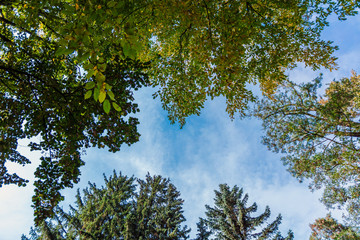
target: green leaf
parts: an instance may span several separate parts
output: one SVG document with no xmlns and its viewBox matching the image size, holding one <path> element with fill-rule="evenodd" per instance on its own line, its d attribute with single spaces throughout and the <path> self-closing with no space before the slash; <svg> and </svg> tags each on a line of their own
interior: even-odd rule
<svg viewBox="0 0 360 240">
<path fill-rule="evenodd" d="M 74 52 L 74 50 L 72 49 L 63 48 L 59 48 L 55 53 L 55 56 L 59 56 L 65 54 L 63 55 L 68 55 Z"/>
<path fill-rule="evenodd" d="M 90 82 L 86 83 L 85 88 L 85 89 L 90 90 L 88 89 L 93 89 L 95 86 L 95 82 L 91 81 L 93 82 Z"/>
<path fill-rule="evenodd" d="M 109 90 L 109 92 L 112 88 L 112 86 L 107 83 L 105 85 L 106 90 Z"/>
<path fill-rule="evenodd" d="M 106 99 L 103 104 L 103 108 L 106 114 L 107 112 L 107 115 L 110 111 L 111 106 L 109 101 L 110 100 Z"/>
<path fill-rule="evenodd" d="M 92 66 L 94 65 L 89 62 L 87 62 L 83 64 L 83 68 L 86 70 L 93 69 L 94 66 Z"/>
<path fill-rule="evenodd" d="M 104 102 L 105 98 L 106 98 L 106 94 L 105 90 L 101 89 L 103 90 L 100 90 L 99 97 L 99 101 L 100 103 Z"/>
<path fill-rule="evenodd" d="M 104 72 L 106 69 L 106 64 L 105 63 L 103 64 L 99 64 L 98 67 L 99 71 Z"/>
<path fill-rule="evenodd" d="M 132 48 L 129 44 L 125 44 L 124 49 L 123 47 L 123 52 L 125 56 L 125 57 L 129 57 L 130 59 L 134 59 L 136 58 L 136 54 L 137 54 L 136 50 Z"/>
<path fill-rule="evenodd" d="M 101 83 L 105 81 L 105 77 L 101 72 L 97 72 L 96 77 L 96 79 L 98 82 L 102 82 Z"/>
<path fill-rule="evenodd" d="M 109 8 L 113 8 L 116 4 L 116 2 L 115 1 L 111 1 L 107 3 L 107 5 Z"/>
<path fill-rule="evenodd" d="M 64 48 L 60 48 L 56 50 L 55 55 L 56 56 L 58 57 L 59 56 L 63 54 L 64 50 Z"/>
<path fill-rule="evenodd" d="M 115 101 L 114 94 L 112 91 L 108 91 L 107 94 L 110 98 L 111 100 Z"/>
<path fill-rule="evenodd" d="M 88 90 L 90 91 L 87 91 L 84 97 L 85 99 L 89 99 L 90 98 L 92 94 L 92 90 Z"/>
<path fill-rule="evenodd" d="M 85 61 L 86 60 L 90 57 L 90 52 L 87 52 L 82 55 L 78 57 L 80 63 Z"/>
<path fill-rule="evenodd" d="M 95 71 L 94 69 L 90 69 L 87 74 L 86 77 L 88 79 L 89 79 L 94 75 Z"/>
<path fill-rule="evenodd" d="M 99 88 L 95 88 L 94 91 L 94 95 L 93 96 L 95 101 L 98 101 L 100 92 Z"/>
<path fill-rule="evenodd" d="M 117 103 L 113 102 L 112 103 L 112 104 L 115 110 L 119 112 L 122 110 L 121 108 Z"/>
</svg>

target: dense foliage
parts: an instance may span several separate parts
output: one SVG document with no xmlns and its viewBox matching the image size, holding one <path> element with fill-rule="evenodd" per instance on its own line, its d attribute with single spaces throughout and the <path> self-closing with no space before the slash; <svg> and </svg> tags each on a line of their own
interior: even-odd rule
<svg viewBox="0 0 360 240">
<path fill-rule="evenodd" d="M 346 226 L 340 223 L 328 214 L 325 218 L 322 218 L 316 219 L 315 223 L 311 224 L 310 223 L 311 230 L 312 228 L 312 233 L 310 237 L 310 240 L 328 240 L 332 239 L 343 240 L 353 240 L 360 239 L 360 233 L 359 229 L 360 228 L 356 229 L 350 226 Z"/>
<path fill-rule="evenodd" d="M 129 57 L 152 62 L 152 67 L 149 71 L 153 84 L 160 87 L 158 94 L 163 102 L 164 108 L 168 110 L 172 121 L 178 120 L 183 123 L 186 116 L 198 114 L 206 98 L 222 95 L 227 98 L 227 111 L 232 115 L 237 111 L 242 112 L 246 107 L 248 101 L 252 99 L 252 93 L 247 89 L 246 84 L 259 82 L 265 93 L 271 93 L 285 77 L 285 70 L 294 67 L 296 62 L 302 62 L 315 69 L 321 67 L 334 68 L 334 59 L 331 55 L 335 48 L 330 42 L 321 40 L 320 35 L 331 13 L 336 13 L 342 21 L 349 15 L 354 15 L 359 5 L 359 1 L 336 0 L 301 0 L 285 1 L 271 0 L 261 1 L 217 0 L 195 1 L 186 0 L 176 1 L 165 0 L 119 1 L 89 0 L 63 0 L 27 1 L 13 0 L 0 3 L 1 9 L 1 31 L 2 49 L 6 49 L 14 44 L 14 36 L 20 33 L 25 34 L 31 38 L 57 42 L 56 56 L 71 55 L 77 60 L 77 65 L 84 68 L 89 77 L 93 76 L 99 85 L 94 88 L 93 94 L 99 90 L 102 94 L 102 98 L 96 99 L 101 103 L 106 99 L 111 100 L 103 83 L 108 81 L 101 71 L 115 57 Z"/>
<path fill-rule="evenodd" d="M 188 235 L 189 231 L 186 226 L 182 226 L 185 220 L 182 209 L 183 200 L 180 198 L 180 194 L 176 189 L 169 179 L 165 179 L 160 176 L 153 176 L 147 175 L 145 180 L 138 180 L 139 190 L 136 190 L 135 178 L 114 173 L 108 180 L 105 176 L 105 186 L 99 188 L 94 184 L 90 184 L 89 188 L 84 189 L 83 196 L 78 192 L 75 206 L 71 207 L 71 211 L 67 213 L 59 207 L 57 213 L 51 220 L 43 221 L 41 225 L 30 232 L 31 238 L 23 237 L 23 239 L 105 239 L 132 239 L 141 240 L 150 239 L 175 240 L 188 239 Z"/>
<path fill-rule="evenodd" d="M 265 227 L 260 226 L 265 223 L 270 216 L 271 212 L 268 206 L 266 207 L 265 212 L 254 218 L 251 214 L 257 212 L 257 204 L 253 203 L 251 206 L 247 207 L 248 196 L 246 193 L 243 197 L 243 190 L 235 186 L 231 189 L 227 184 L 219 184 L 220 191 L 215 190 L 215 207 L 206 206 L 206 217 L 205 222 L 214 233 L 217 240 L 242 240 L 259 239 L 288 240 L 293 239 L 293 233 L 289 231 L 288 236 L 284 239 L 278 230 L 278 227 L 281 222 L 282 217 L 279 214 L 276 219 Z"/>
<path fill-rule="evenodd" d="M 322 98 L 317 92 L 321 85 L 321 77 L 310 83 L 297 85 L 288 81 L 272 98 L 266 98 L 260 102 L 254 114 L 262 119 L 266 135 L 263 139 L 263 143 L 267 145 L 272 151 L 285 153 L 283 160 L 289 171 L 300 180 L 306 178 L 312 180 L 311 185 L 313 189 L 324 187 L 324 191 L 322 200 L 327 207 L 340 206 L 345 206 L 349 214 L 349 218 L 355 223 L 360 224 L 360 167 L 359 163 L 360 155 L 360 125 L 359 121 L 360 111 L 360 76 L 354 73 L 352 77 L 331 82 Z"/>
</svg>

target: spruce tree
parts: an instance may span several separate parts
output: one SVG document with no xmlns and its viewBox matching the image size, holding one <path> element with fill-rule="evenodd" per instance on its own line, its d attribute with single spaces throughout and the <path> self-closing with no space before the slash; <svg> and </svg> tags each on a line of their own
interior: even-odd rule
<svg viewBox="0 0 360 240">
<path fill-rule="evenodd" d="M 125 227 L 128 217 L 132 210 L 132 202 L 134 201 L 135 193 L 135 178 L 124 176 L 120 173 L 119 177 L 114 170 L 114 174 L 108 178 L 104 175 L 105 187 L 97 188 L 95 184 L 89 183 L 90 187 L 83 190 L 84 195 L 82 198 L 79 192 L 76 197 L 76 207 L 71 207 L 71 214 L 66 214 L 62 211 L 60 215 L 70 222 L 70 226 L 75 230 L 78 236 L 82 236 L 82 239 L 124 239 Z"/>
<path fill-rule="evenodd" d="M 93 183 L 89 183 L 89 187 L 84 189 L 82 195 L 78 189 L 75 206 L 70 206 L 70 212 L 66 212 L 57 206 L 55 216 L 51 219 L 43 222 L 40 226 L 30 231 L 31 236 L 30 240 L 77 239 L 88 240 L 103 239 L 101 240 L 115 239 L 120 240 L 125 239 L 127 222 L 129 221 L 135 199 L 136 193 L 135 178 L 125 176 L 120 173 L 119 176 L 114 170 L 114 174 L 108 178 L 104 174 L 105 186 L 99 188 Z M 23 237 L 24 240 L 29 238 Z"/>
<path fill-rule="evenodd" d="M 145 180 L 138 180 L 140 190 L 136 192 L 135 178 L 124 176 L 120 173 L 118 176 L 115 172 L 109 179 L 104 175 L 105 185 L 99 188 L 94 184 L 89 183 L 89 187 L 83 190 L 83 194 L 77 193 L 75 206 L 70 206 L 70 212 L 66 212 L 62 209 L 58 207 L 54 217 L 50 220 L 45 221 L 30 232 L 31 238 L 23 237 L 24 240 L 48 240 L 59 239 L 106 240 L 110 239 L 123 240 L 146 240 L 150 239 L 159 240 L 177 240 L 188 239 L 189 229 L 180 225 L 185 221 L 182 208 L 183 201 L 180 197 L 180 193 L 170 181 L 159 176 L 152 177 L 148 174 Z"/>
<path fill-rule="evenodd" d="M 227 184 L 219 184 L 220 191 L 215 191 L 215 206 L 213 207 L 206 205 L 206 217 L 205 221 L 214 232 L 217 240 L 237 240 L 260 239 L 264 240 L 267 239 L 272 239 L 276 240 L 285 239 L 288 240 L 293 239 L 293 233 L 289 230 L 288 237 L 283 238 L 278 230 L 278 228 L 282 218 L 280 214 L 278 216 L 274 221 L 262 229 L 261 226 L 270 216 L 270 210 L 268 206 L 266 207 L 265 212 L 256 217 L 251 216 L 251 214 L 257 211 L 257 204 L 255 203 L 248 207 L 246 206 L 248 199 L 248 194 L 243 195 L 243 188 L 239 189 L 236 185 L 231 189 Z"/>
<path fill-rule="evenodd" d="M 209 240 L 212 233 L 208 226 L 203 218 L 199 218 L 199 222 L 197 224 L 197 231 L 196 238 L 193 240 Z"/>
<path fill-rule="evenodd" d="M 171 240 L 188 239 L 188 234 L 190 231 L 186 226 L 182 227 L 181 225 L 185 220 L 183 214 L 182 205 L 184 201 L 180 197 L 180 193 L 173 184 L 171 184 L 169 179 L 162 178 L 161 176 L 151 176 L 148 173 L 145 180 L 138 180 L 140 188 L 136 204 L 135 216 L 136 222 L 136 228 L 133 234 L 132 238 L 139 240 L 152 239 Z"/>
</svg>

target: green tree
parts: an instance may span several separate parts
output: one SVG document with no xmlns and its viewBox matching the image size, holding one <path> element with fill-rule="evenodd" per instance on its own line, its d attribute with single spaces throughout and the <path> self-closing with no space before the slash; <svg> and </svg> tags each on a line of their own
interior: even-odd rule
<svg viewBox="0 0 360 240">
<path fill-rule="evenodd" d="M 78 190 L 75 207 L 70 206 L 70 212 L 66 213 L 62 208 L 57 208 L 57 212 L 52 219 L 43 222 L 37 227 L 31 230 L 29 239 L 33 240 L 48 239 L 112 239 L 141 240 L 150 239 L 169 240 L 188 239 L 189 230 L 181 225 L 185 220 L 182 209 L 183 200 L 179 199 L 180 194 L 168 179 L 157 176 L 152 177 L 148 174 L 145 180 L 138 180 L 139 186 L 138 194 L 136 190 L 135 178 L 121 175 L 114 174 L 107 179 L 104 175 L 105 185 L 99 188 L 94 184 L 89 183 L 89 188 L 83 189 L 83 197 Z M 29 238 L 23 236 L 24 240 Z"/>
<path fill-rule="evenodd" d="M 125 239 L 128 223 L 134 208 L 133 208 L 136 195 L 135 188 L 135 178 L 124 176 L 120 173 L 118 176 L 114 170 L 113 175 L 108 178 L 104 175 L 105 186 L 98 188 L 95 184 L 89 183 L 89 187 L 84 189 L 82 197 L 79 190 L 77 191 L 75 206 L 70 206 L 70 212 L 66 213 L 62 208 L 57 207 L 55 216 L 50 220 L 44 221 L 37 227 L 30 232 L 31 240 L 40 239 L 121 239 Z M 26 239 L 25 235 L 23 238 Z"/>
<path fill-rule="evenodd" d="M 193 240 L 209 240 L 212 233 L 212 232 L 207 225 L 204 219 L 202 218 L 200 218 L 198 223 L 197 224 L 197 231 L 196 238 Z"/>
<path fill-rule="evenodd" d="M 119 151 L 122 144 L 131 144 L 138 141 L 140 135 L 137 131 L 138 120 L 128 115 L 139 111 L 137 106 L 134 102 L 133 91 L 147 84 L 147 78 L 143 71 L 146 66 L 137 61 L 114 59 L 102 73 L 108 77 L 109 89 L 116 94 L 116 105 L 121 112 L 112 111 L 106 114 L 98 103 L 84 99 L 84 95 L 90 82 L 85 78 L 71 57 L 56 58 L 49 60 L 54 54 L 55 50 L 53 45 L 36 48 L 32 43 L 26 44 L 24 39 L 18 56 L 12 56 L 6 66 L 0 64 L 0 106 L 1 110 L 0 125 L 0 147 L 1 151 L 0 170 L 1 174 L 0 185 L 13 183 L 23 186 L 27 181 L 15 174 L 8 173 L 5 163 L 9 161 L 24 165 L 31 162 L 19 153 L 17 148 L 19 139 L 41 136 L 39 141 L 30 143 L 31 150 L 39 150 L 43 152 L 40 165 L 35 172 L 35 194 L 33 198 L 35 209 L 35 219 L 40 221 L 51 214 L 53 209 L 62 198 L 59 191 L 66 187 L 70 187 L 79 181 L 80 168 L 84 163 L 81 158 L 81 152 L 85 149 L 91 147 L 107 148 L 112 152 Z"/>
<path fill-rule="evenodd" d="M 260 229 L 261 225 L 270 217 L 270 210 L 268 206 L 266 207 L 265 212 L 256 217 L 251 216 L 251 214 L 257 211 L 257 206 L 255 202 L 251 206 L 247 207 L 248 196 L 246 193 L 243 197 L 243 189 L 239 189 L 236 185 L 231 189 L 227 184 L 219 184 L 220 191 L 215 190 L 215 206 L 213 207 L 206 205 L 206 217 L 205 221 L 217 237 L 214 239 L 225 240 L 237 240 L 260 239 L 272 239 L 276 240 L 287 239 L 293 239 L 293 233 L 289 231 L 288 236 L 284 239 L 278 230 L 278 228 L 282 218 L 280 213 L 274 221 L 265 227 Z"/>
<path fill-rule="evenodd" d="M 62 234 L 63 234 L 62 226 L 48 222 L 43 221 L 43 222 L 36 227 L 35 228 L 31 227 L 30 233 L 30 237 L 28 237 L 23 234 L 21 238 L 21 240 L 54 240 L 69 239 L 73 239 L 75 238 L 67 237 L 69 238 L 64 238 Z"/>
<path fill-rule="evenodd" d="M 266 134 L 263 138 L 263 143 L 267 145 L 270 150 L 284 153 L 283 161 L 290 173 L 301 181 L 305 178 L 311 180 L 310 188 L 315 189 L 324 187 L 322 202 L 328 207 L 340 206 L 346 208 L 351 219 L 356 223 L 360 224 L 360 168 L 359 164 L 360 154 L 360 126 L 359 122 L 360 110 L 360 77 L 354 73 L 352 77 L 331 82 L 324 95 L 320 97 L 317 90 L 321 87 L 321 77 L 317 78 L 312 82 L 298 85 L 288 81 L 272 98 L 264 98 L 258 105 L 253 114 L 262 119 Z"/>
<path fill-rule="evenodd" d="M 311 224 L 310 223 L 311 230 L 312 228 L 312 233 L 310 237 L 310 240 L 327 240 L 331 239 L 344 240 L 353 240 L 360 239 L 360 232 L 354 228 L 349 226 L 346 226 L 338 222 L 336 219 L 332 218 L 330 214 L 329 214 L 324 218 L 320 218 L 315 220 L 315 223 Z"/>
<path fill-rule="evenodd" d="M 134 229 L 132 238 L 140 240 L 153 239 L 173 240 L 188 239 L 188 234 L 190 231 L 186 226 L 182 227 L 181 225 L 185 220 L 183 214 L 182 205 L 184 201 L 180 197 L 180 193 L 173 184 L 171 184 L 169 179 L 162 178 L 161 176 L 151 176 L 148 173 L 145 180 L 138 180 L 139 186 L 140 188 L 136 203 L 135 216 L 136 228 Z"/>
</svg>

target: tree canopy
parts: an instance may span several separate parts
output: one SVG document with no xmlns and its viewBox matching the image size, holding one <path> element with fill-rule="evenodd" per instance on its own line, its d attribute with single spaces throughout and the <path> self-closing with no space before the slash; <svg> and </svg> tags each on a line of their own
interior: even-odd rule
<svg viewBox="0 0 360 240">
<path fill-rule="evenodd" d="M 151 61 L 152 65 L 149 71 L 153 85 L 160 87 L 158 93 L 172 121 L 178 120 L 183 123 L 186 116 L 198 114 L 206 98 L 222 95 L 226 97 L 228 105 L 226 110 L 232 115 L 238 111 L 242 112 L 246 107 L 248 101 L 253 99 L 245 84 L 259 82 L 265 93 L 271 93 L 285 77 L 285 70 L 294 67 L 297 62 L 302 62 L 315 69 L 321 66 L 333 69 L 335 58 L 331 56 L 335 48 L 330 41 L 321 40 L 320 35 L 324 27 L 328 25 L 327 18 L 331 13 L 336 13 L 342 21 L 349 15 L 354 15 L 359 5 L 359 1 L 333 0 L 303 0 L 287 1 L 269 0 L 263 1 L 215 0 L 195 1 L 186 0 L 174 1 L 144 0 L 140 1 L 66 0 L 48 0 L 35 2 L 14 0 L 6 3 L 1 2 L 1 23 L 3 27 L 1 35 L 4 50 L 13 45 L 13 36 L 19 33 L 24 33 L 35 39 L 40 39 L 57 42 L 56 56 L 73 55 L 79 65 L 88 73 L 88 77 L 94 76 L 98 84 L 95 88 L 102 92 L 106 99 L 110 97 L 105 88 L 106 77 L 101 71 L 115 56 L 135 58 L 141 61 Z M 104 98 L 98 98 L 100 103 Z"/>
<path fill-rule="evenodd" d="M 108 147 L 110 151 L 118 151 L 122 143 L 131 144 L 137 141 L 139 137 L 136 128 L 137 120 L 128 115 L 138 110 L 133 101 L 132 92 L 149 83 L 159 89 L 154 96 L 159 96 L 172 122 L 177 121 L 184 125 L 186 116 L 199 113 L 206 99 L 221 96 L 226 98 L 228 111 L 231 117 L 237 112 L 243 115 L 249 101 L 255 100 L 248 84 L 259 83 L 265 94 L 271 94 L 285 78 L 285 71 L 294 67 L 298 61 L 314 69 L 322 67 L 331 69 L 335 67 L 335 59 L 332 55 L 336 47 L 329 41 L 321 40 L 321 32 L 328 23 L 327 18 L 333 12 L 342 20 L 355 13 L 360 3 L 346 0 L 300 0 L 288 1 L 270 0 L 262 1 L 216 0 L 192 1 L 188 0 L 172 1 L 167 0 L 117 1 L 93 0 L 46 0 L 42 1 L 13 0 L 0 2 L 0 79 L 1 109 L 0 148 L 2 157 L 0 161 L 0 185 L 13 183 L 23 186 L 27 181 L 18 175 L 6 172 L 6 160 L 24 165 L 31 162 L 17 151 L 17 140 L 40 135 L 41 141 L 30 144 L 32 150 L 44 151 L 40 165 L 36 171 L 35 194 L 33 200 L 37 222 L 51 215 L 54 207 L 62 198 L 59 191 L 76 183 L 80 174 L 79 167 L 84 164 L 80 156 L 83 149 L 91 146 Z"/>
<path fill-rule="evenodd" d="M 243 195 L 243 189 L 239 189 L 236 185 L 231 189 L 227 184 L 219 184 L 220 191 L 215 190 L 215 206 L 213 207 L 206 205 L 206 217 L 205 222 L 213 232 L 218 240 L 241 240 L 260 239 L 289 240 L 293 239 L 293 233 L 289 231 L 288 236 L 284 239 L 278 230 L 278 227 L 281 222 L 282 217 L 279 214 L 276 219 L 265 227 L 260 226 L 265 223 L 270 216 L 271 212 L 267 205 L 265 212 L 256 217 L 250 215 L 257 211 L 257 204 L 255 203 L 248 207 L 247 204 L 248 198 L 248 194 Z"/>
<path fill-rule="evenodd" d="M 339 206 L 347 209 L 350 218 L 359 225 L 360 221 L 360 167 L 359 163 L 360 155 L 360 125 L 359 121 L 360 111 L 360 76 L 355 73 L 350 77 L 331 82 L 327 88 L 323 97 L 319 95 L 318 90 L 321 86 L 321 77 L 317 78 L 312 82 L 298 85 L 288 81 L 277 93 L 270 98 L 264 98 L 255 110 L 254 115 L 262 119 L 266 134 L 263 138 L 263 142 L 271 150 L 284 153 L 283 162 L 288 168 L 289 172 L 300 180 L 305 178 L 311 180 L 311 188 L 316 189 L 324 187 L 324 191 L 322 200 L 327 207 Z"/>
<path fill-rule="evenodd" d="M 310 240 L 327 240 L 331 239 L 344 240 L 353 240 L 360 239 L 360 233 L 358 228 L 357 230 L 354 228 L 340 223 L 336 220 L 329 214 L 324 218 L 322 218 L 316 219 L 314 223 L 310 224 L 311 230 L 312 228 L 312 233 L 310 237 Z"/>
</svg>

